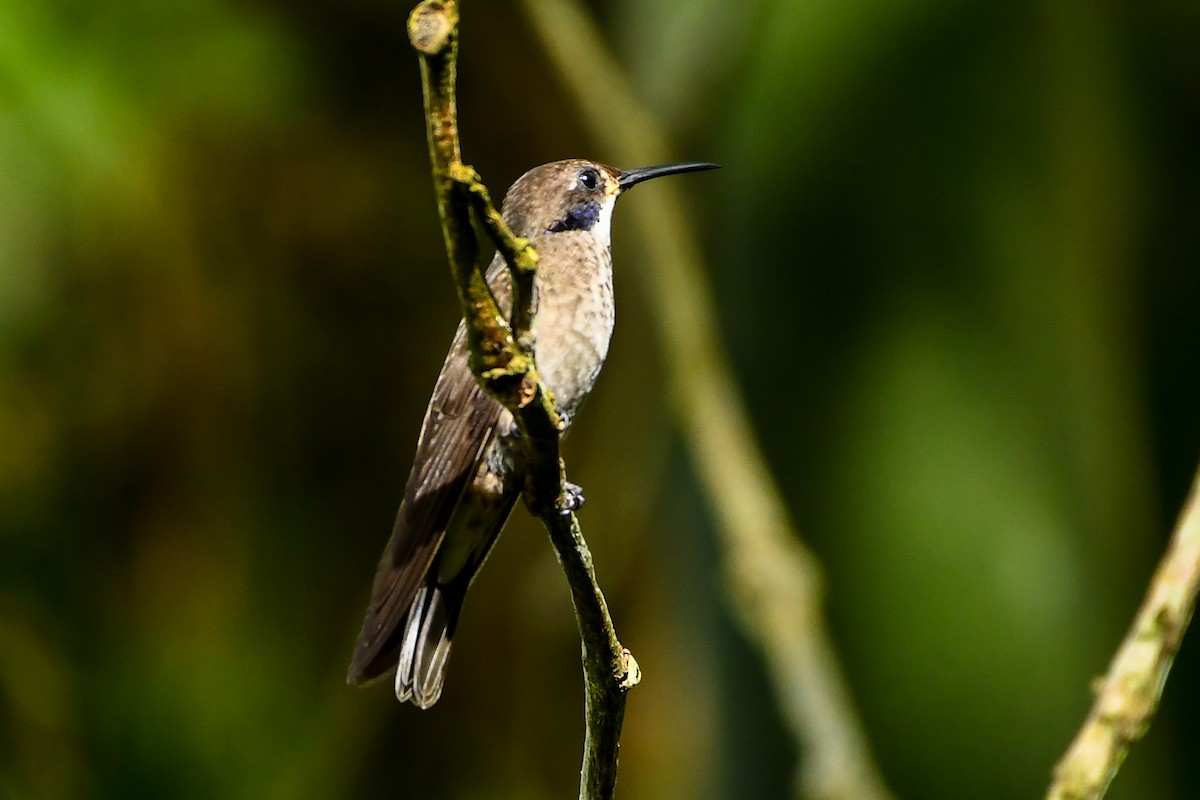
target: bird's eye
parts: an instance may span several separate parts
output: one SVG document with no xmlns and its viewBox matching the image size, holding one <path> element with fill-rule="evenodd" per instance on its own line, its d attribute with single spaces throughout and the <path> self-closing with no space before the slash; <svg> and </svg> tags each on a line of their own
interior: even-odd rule
<svg viewBox="0 0 1200 800">
<path fill-rule="evenodd" d="M 583 170 L 579 173 L 578 180 L 579 184 L 584 188 L 590 191 L 596 189 L 600 182 L 600 177 L 598 173 L 595 169 L 588 168 Z"/>
</svg>

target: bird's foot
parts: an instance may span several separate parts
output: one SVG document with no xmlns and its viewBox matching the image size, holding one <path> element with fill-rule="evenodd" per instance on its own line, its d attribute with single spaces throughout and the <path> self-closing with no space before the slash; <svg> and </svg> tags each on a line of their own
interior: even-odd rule
<svg viewBox="0 0 1200 800">
<path fill-rule="evenodd" d="M 567 430 L 571 423 L 571 415 L 564 409 L 560 406 L 556 404 L 555 407 L 555 411 L 558 421 L 556 426 L 559 433 L 563 433 Z"/>
<path fill-rule="evenodd" d="M 582 488 L 580 486 L 569 481 L 564 481 L 563 502 L 563 509 L 564 513 L 569 513 L 577 511 L 583 506 L 585 499 Z"/>
</svg>

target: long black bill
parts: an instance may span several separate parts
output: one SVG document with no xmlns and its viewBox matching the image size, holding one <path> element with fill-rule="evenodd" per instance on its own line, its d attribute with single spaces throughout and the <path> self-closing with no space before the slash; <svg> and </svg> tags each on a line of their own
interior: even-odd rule
<svg viewBox="0 0 1200 800">
<path fill-rule="evenodd" d="M 707 170 L 719 168 L 719 165 L 705 162 L 689 162 L 683 163 L 653 166 L 621 171 L 618 178 L 618 186 L 623 191 L 638 183 L 651 179 L 668 175 Z"/>
</svg>

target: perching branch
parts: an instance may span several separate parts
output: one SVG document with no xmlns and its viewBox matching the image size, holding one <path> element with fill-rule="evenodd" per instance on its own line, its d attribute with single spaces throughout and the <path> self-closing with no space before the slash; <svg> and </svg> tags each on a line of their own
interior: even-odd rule
<svg viewBox="0 0 1200 800">
<path fill-rule="evenodd" d="M 487 189 L 474 169 L 457 163 L 454 168 L 454 178 L 468 193 L 472 207 L 498 249 L 505 259 L 513 278 L 511 324 L 518 345 L 523 352 L 532 353 L 534 349 L 533 331 L 534 301 L 533 285 L 539 256 L 528 241 L 514 235 L 504 222 L 501 215 L 492 202 Z"/>
<path fill-rule="evenodd" d="M 594 800 L 612 798 L 615 786 L 618 748 L 627 691 L 641 679 L 637 664 L 619 642 L 594 573 L 591 556 L 573 511 L 567 505 L 565 474 L 559 455 L 560 422 L 552 395 L 538 377 L 533 349 L 533 286 L 538 257 L 528 242 L 513 235 L 497 212 L 475 170 L 461 163 L 455 101 L 459 14 L 457 0 L 427 0 L 416 7 L 409 18 L 409 37 L 420 56 L 426 121 L 435 193 L 447 251 L 458 292 L 469 345 L 471 368 L 483 388 L 506 408 L 517 422 L 527 459 L 526 505 L 544 522 L 570 586 L 582 644 L 586 691 L 586 731 L 579 798 Z M 480 268 L 479 249 L 470 220 L 473 211 L 510 267 L 513 289 L 511 320 L 502 314 Z"/>
<path fill-rule="evenodd" d="M 1099 800 L 1104 794 L 1133 743 L 1145 734 L 1159 703 L 1168 672 L 1194 610 L 1200 585 L 1200 475 L 1198 471 L 1168 548 L 1150 584 L 1148 593 L 1129 631 L 1109 666 L 1108 673 L 1095 684 L 1096 700 L 1079 733 L 1056 768 L 1046 800 Z"/>
<path fill-rule="evenodd" d="M 798 784 L 804 796 L 824 800 L 886 800 L 890 796 L 873 762 L 823 620 L 820 567 L 790 524 L 787 509 L 755 441 L 744 404 L 723 349 L 712 332 L 711 321 L 719 317 L 704 272 L 695 234 L 686 221 L 678 191 L 663 185 L 656 215 L 637 219 L 638 246 L 654 269 L 645 271 L 675 413 L 717 519 L 733 607 L 749 640 L 757 647 L 769 669 L 783 713 L 802 751 Z M 666 137 L 655 119 L 637 102 L 620 69 L 578 3 L 561 0 L 523 0 L 526 12 L 598 145 L 623 163 L 659 163 L 671 160 Z"/>
</svg>

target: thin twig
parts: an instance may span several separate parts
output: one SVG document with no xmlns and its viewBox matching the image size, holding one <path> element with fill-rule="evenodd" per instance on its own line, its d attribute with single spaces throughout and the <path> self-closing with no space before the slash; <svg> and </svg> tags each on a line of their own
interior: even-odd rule
<svg viewBox="0 0 1200 800">
<path fill-rule="evenodd" d="M 630 652 L 621 646 L 610 619 L 606 603 L 595 577 L 591 555 L 583 538 L 576 516 L 569 512 L 540 515 L 553 540 L 559 562 L 568 578 L 582 642 L 586 689 L 585 706 L 586 728 L 583 766 L 581 771 L 580 798 L 591 800 L 613 797 L 617 775 L 617 757 L 624 716 L 626 692 L 641 680 L 640 668 Z"/>
<path fill-rule="evenodd" d="M 487 189 L 476 171 L 470 167 L 458 163 L 452 171 L 454 178 L 468 194 L 472 207 L 499 251 L 505 259 L 513 279 L 510 321 L 517 344 L 525 352 L 534 352 L 533 323 L 535 311 L 533 286 L 537 268 L 538 254 L 528 241 L 513 234 L 492 202 Z"/>
<path fill-rule="evenodd" d="M 1103 796 L 1133 743 L 1144 735 L 1158 706 L 1166 679 L 1195 607 L 1200 581 L 1200 475 L 1198 471 L 1168 547 L 1151 581 L 1147 595 L 1129 631 L 1109 666 L 1108 673 L 1095 683 L 1096 701 L 1078 734 L 1057 767 L 1046 800 L 1097 800 Z"/>
<path fill-rule="evenodd" d="M 636 663 L 619 642 L 593 568 L 592 559 L 574 513 L 566 506 L 565 471 L 559 456 L 560 421 L 551 395 L 539 378 L 533 352 L 534 311 L 533 288 L 538 255 L 528 242 L 511 234 L 475 170 L 461 163 L 455 103 L 459 5 L 455 0 L 427 0 L 416 7 L 409 18 L 409 38 L 419 53 L 434 186 L 448 256 L 457 286 L 470 349 L 471 366 L 482 387 L 510 411 L 518 423 L 527 459 L 526 504 L 545 524 L 569 584 L 582 643 L 586 696 L 586 729 L 579 798 L 605 800 L 614 796 L 618 749 L 627 692 L 641 677 Z M 480 268 L 479 250 L 470 221 L 473 210 L 509 266 L 513 287 L 512 324 L 501 312 Z"/>
<path fill-rule="evenodd" d="M 805 796 L 825 800 L 884 800 L 890 796 L 873 762 L 822 616 L 820 566 L 789 523 L 787 509 L 755 441 L 742 398 L 711 321 L 718 317 L 696 244 L 697 235 L 686 220 L 678 191 L 663 185 L 656 215 L 637 219 L 638 247 L 653 268 L 645 270 L 667 371 L 667 380 L 678 420 L 717 517 L 733 604 L 744 630 L 769 667 L 781 708 L 802 750 L 798 785 Z M 667 139 L 656 120 L 636 100 L 623 73 L 579 3 L 562 0 L 524 0 L 525 10 L 601 150 L 622 163 L 654 163 L 671 160 Z"/>
</svg>

